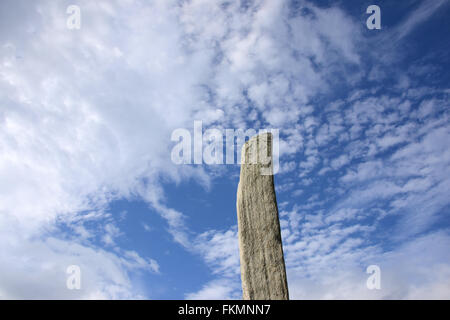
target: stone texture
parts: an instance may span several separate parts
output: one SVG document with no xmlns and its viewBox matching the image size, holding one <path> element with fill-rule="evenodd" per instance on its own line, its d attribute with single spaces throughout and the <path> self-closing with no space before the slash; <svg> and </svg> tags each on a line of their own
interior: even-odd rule
<svg viewBox="0 0 450 320">
<path fill-rule="evenodd" d="M 242 150 L 240 180 L 237 193 L 237 205 L 238 227 L 243 295 L 243 299 L 250 300 L 288 300 L 288 290 L 277 205 L 273 175 L 264 175 L 260 173 L 272 169 L 272 135 L 268 133 L 263 133 L 252 138 L 244 144 Z M 260 157 L 256 158 L 256 153 L 267 155 L 266 161 Z"/>
</svg>

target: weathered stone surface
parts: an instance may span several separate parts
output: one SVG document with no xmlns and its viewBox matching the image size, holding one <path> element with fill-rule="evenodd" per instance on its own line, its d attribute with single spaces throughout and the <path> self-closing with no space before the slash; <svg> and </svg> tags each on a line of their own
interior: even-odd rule
<svg viewBox="0 0 450 320">
<path fill-rule="evenodd" d="M 272 134 L 264 133 L 252 138 L 244 144 L 242 150 L 240 180 L 237 195 L 237 205 L 238 227 L 243 295 L 243 299 L 250 300 L 279 300 L 288 299 L 288 290 L 278 213 L 273 175 L 264 175 L 260 172 L 272 168 Z M 256 158 L 255 151 L 268 156 L 265 161 L 260 157 Z"/>
</svg>

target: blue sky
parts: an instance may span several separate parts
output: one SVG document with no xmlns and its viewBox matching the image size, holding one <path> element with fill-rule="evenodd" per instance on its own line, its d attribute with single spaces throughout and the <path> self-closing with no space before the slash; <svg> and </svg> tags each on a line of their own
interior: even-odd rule
<svg viewBox="0 0 450 320">
<path fill-rule="evenodd" d="M 95 1 L 38 1 L 1 1 L 0 14 L 0 298 L 125 299 L 241 299 L 241 291 L 237 237 L 236 195 L 240 165 L 173 164 L 171 133 L 180 128 L 193 132 L 194 121 L 202 121 L 204 129 L 279 129 L 280 169 L 275 178 L 290 296 L 294 299 L 421 299 L 450 297 L 450 200 L 449 48 L 450 6 L 446 0 L 359 1 Z M 366 8 L 374 3 L 381 8 L 381 30 L 368 30 Z M 381 290 L 369 290 L 366 285 L 368 265 L 379 265 L 381 272 Z M 81 271 L 81 290 L 68 290 L 66 268 L 77 264 Z M 81 29 L 67 29 L 67 6 L 78 5 L 81 13 Z"/>
</svg>

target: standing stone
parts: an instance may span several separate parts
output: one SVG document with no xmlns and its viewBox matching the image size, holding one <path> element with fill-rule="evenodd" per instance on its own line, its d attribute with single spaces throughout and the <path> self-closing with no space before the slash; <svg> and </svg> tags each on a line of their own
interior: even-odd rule
<svg viewBox="0 0 450 320">
<path fill-rule="evenodd" d="M 260 173 L 272 170 L 272 133 L 263 133 L 252 138 L 244 144 L 242 150 L 240 180 L 237 193 L 237 207 L 240 256 L 243 299 L 248 300 L 285 300 L 289 299 L 280 228 L 273 175 L 265 175 Z"/>
</svg>

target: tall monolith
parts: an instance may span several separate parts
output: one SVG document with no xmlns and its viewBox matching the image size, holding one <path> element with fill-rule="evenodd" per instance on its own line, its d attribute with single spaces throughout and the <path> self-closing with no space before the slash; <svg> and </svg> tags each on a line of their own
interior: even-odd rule
<svg viewBox="0 0 450 320">
<path fill-rule="evenodd" d="M 272 139 L 272 134 L 267 132 L 253 137 L 243 145 L 241 157 L 241 169 L 237 195 L 237 210 L 239 243 L 243 300 L 285 300 L 289 298 L 279 219 L 274 182 L 273 172 Z"/>
</svg>

